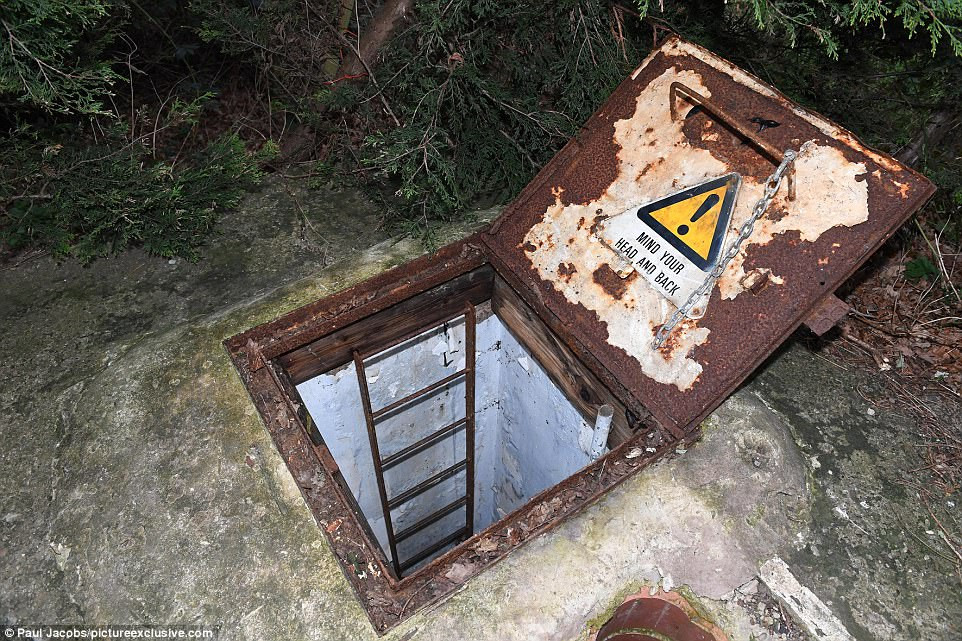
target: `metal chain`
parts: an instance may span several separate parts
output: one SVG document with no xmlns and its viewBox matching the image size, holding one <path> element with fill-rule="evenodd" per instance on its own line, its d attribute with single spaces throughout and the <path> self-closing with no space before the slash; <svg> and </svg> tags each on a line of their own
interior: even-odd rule
<svg viewBox="0 0 962 641">
<path fill-rule="evenodd" d="M 764 214 L 778 190 L 785 175 L 798 156 L 798 151 L 786 150 L 780 164 L 766 181 L 763 195 L 754 205 L 751 216 L 742 224 L 736 237 L 723 257 L 715 266 L 698 289 L 688 298 L 684 304 L 674 312 L 658 331 L 654 339 L 653 350 L 661 347 L 670 333 L 691 311 L 694 306 L 712 289 L 731 261 L 738 253 L 743 242 L 752 234 L 755 224 Z"/>
</svg>

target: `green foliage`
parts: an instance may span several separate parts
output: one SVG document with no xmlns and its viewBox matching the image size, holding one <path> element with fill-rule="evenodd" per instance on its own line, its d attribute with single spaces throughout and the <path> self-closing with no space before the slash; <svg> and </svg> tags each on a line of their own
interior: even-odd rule
<svg viewBox="0 0 962 641">
<path fill-rule="evenodd" d="M 111 68 L 111 60 L 104 58 L 103 47 L 113 36 L 111 15 L 119 13 L 117 3 L 106 0 L 4 0 L 0 5 L 0 25 L 3 29 L 2 39 L 4 46 L 0 47 L 0 101 L 20 103 L 55 112 L 103 113 L 103 99 L 118 76 Z"/>
<path fill-rule="evenodd" d="M 784 38 L 791 46 L 795 46 L 804 33 L 813 35 L 822 45 L 830 57 L 838 59 L 844 30 L 855 31 L 865 27 L 875 27 L 884 36 L 890 20 L 894 20 L 897 27 L 905 30 L 910 39 L 920 32 L 927 33 L 932 56 L 936 54 L 940 42 L 946 38 L 955 55 L 962 55 L 962 3 L 957 0 L 936 0 L 929 2 L 918 0 L 855 0 L 851 2 L 836 0 L 824 0 L 817 2 L 802 0 L 730 0 L 730 10 L 735 14 L 751 15 L 758 30 Z"/>
<path fill-rule="evenodd" d="M 136 104 L 134 81 L 160 68 L 157 61 L 178 60 L 192 50 L 190 41 L 175 41 L 170 21 L 182 15 L 175 1 L 158 0 L 146 8 L 135 0 L 4 0 L 0 7 L 4 46 L 0 46 L 0 117 L 9 129 L 0 135 L 0 244 L 3 249 L 47 248 L 61 257 L 74 257 L 84 262 L 137 245 L 156 255 L 194 257 L 221 211 L 237 204 L 244 188 L 258 178 L 256 163 L 236 136 L 212 136 L 209 144 L 195 134 L 214 93 L 180 81 L 165 98 L 155 95 L 159 104 Z M 119 97 L 113 94 L 115 85 L 127 83 Z M 170 54 L 156 52 L 166 46 L 173 47 Z M 131 20 L 131 7 L 136 10 L 137 20 Z"/>
<path fill-rule="evenodd" d="M 622 21 L 607 2 L 564 0 L 552 4 L 551 10 L 523 0 L 473 2 L 466 0 L 436 0 L 417 4 L 417 20 L 393 41 L 391 54 L 383 58 L 377 72 L 386 101 L 403 126 L 382 122 L 382 129 L 364 139 L 364 164 L 396 182 L 395 194 L 406 218 L 423 220 L 449 216 L 483 200 L 502 201 L 514 195 L 568 139 L 639 60 L 641 24 L 634 19 Z M 370 98 L 378 89 L 372 83 L 359 101 L 370 109 L 382 106 Z"/>
<path fill-rule="evenodd" d="M 931 278 L 936 276 L 939 272 L 933 263 L 925 256 L 921 256 L 905 264 L 905 277 L 911 280 L 918 280 L 924 278 Z"/>
<path fill-rule="evenodd" d="M 179 171 L 167 162 L 153 162 L 148 148 L 139 142 L 120 147 L 124 138 L 116 135 L 98 145 L 44 145 L 39 137 L 23 130 L 8 149 L 13 155 L 2 171 L 0 198 L 6 205 L 0 221 L 0 240 L 14 248 L 46 247 L 58 255 L 74 257 L 86 262 L 137 245 L 156 255 L 195 258 L 197 249 L 211 229 L 220 210 L 236 205 L 245 187 L 258 179 L 256 166 L 235 136 L 217 140 Z M 71 140 L 65 131 L 60 140 Z"/>
<path fill-rule="evenodd" d="M 190 0 L 190 8 L 198 24 L 196 30 L 201 39 L 218 47 L 225 54 L 247 62 L 255 69 L 264 90 L 284 99 L 284 105 L 293 110 L 308 110 L 314 108 L 313 95 L 328 78 L 326 63 L 337 60 L 337 49 L 332 31 L 327 28 L 328 20 L 336 13 L 340 0 L 206 0 Z"/>
<path fill-rule="evenodd" d="M 922 170 L 925 175 L 938 185 L 939 190 L 923 211 L 920 217 L 929 230 L 929 236 L 940 242 L 948 243 L 950 247 L 962 248 L 962 157 L 959 153 L 959 149 L 962 144 L 962 132 L 955 130 L 948 139 L 934 149 L 929 149 L 925 155 Z"/>
</svg>

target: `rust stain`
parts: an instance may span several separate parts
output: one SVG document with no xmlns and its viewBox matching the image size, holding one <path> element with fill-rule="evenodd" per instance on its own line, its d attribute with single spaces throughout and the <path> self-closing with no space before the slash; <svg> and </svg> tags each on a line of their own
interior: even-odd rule
<svg viewBox="0 0 962 641">
<path fill-rule="evenodd" d="M 566 281 L 569 281 L 572 275 L 577 272 L 576 266 L 572 263 L 559 263 L 557 271 L 559 277 Z"/>
<path fill-rule="evenodd" d="M 634 271 L 626 278 L 622 279 L 607 263 L 601 265 L 593 272 L 592 277 L 593 282 L 600 286 L 606 293 L 616 300 L 621 300 L 627 291 L 629 285 L 638 278 L 638 273 Z"/>
<path fill-rule="evenodd" d="M 655 161 L 647 163 L 641 170 L 638 175 L 636 179 L 638 181 L 649 172 L 649 171 L 665 162 L 665 157 L 658 157 Z M 653 141 L 649 144 L 655 144 L 658 141 Z"/>
<path fill-rule="evenodd" d="M 600 196 L 577 199 L 587 201 L 585 205 L 577 204 L 575 194 L 568 193 L 566 202 L 557 197 L 525 235 L 530 242 L 541 243 L 550 234 L 575 228 L 577 220 L 588 211 L 621 212 L 675 190 L 682 184 L 694 184 L 726 172 L 726 166 L 708 151 L 692 147 L 683 133 L 686 122 L 672 120 L 668 103 L 668 90 L 672 82 L 682 81 L 703 93 L 711 93 L 696 72 L 669 67 L 650 80 L 647 86 L 630 100 L 633 111 L 613 122 L 614 134 L 610 139 L 615 145 L 615 175 L 607 181 L 608 169 L 600 174 L 607 178 Z M 644 375 L 660 383 L 674 385 L 680 390 L 690 389 L 701 372 L 701 366 L 687 355 L 691 349 L 707 339 L 709 331 L 702 326 L 684 330 L 684 346 L 666 353 L 650 349 L 655 327 L 671 312 L 671 304 L 645 282 L 627 291 L 623 283 L 614 283 L 603 269 L 621 270 L 618 266 L 601 268 L 611 259 L 611 254 L 600 250 L 593 237 L 574 245 L 529 254 L 540 278 L 553 280 L 553 286 L 571 303 L 580 302 L 593 311 L 607 325 L 609 345 L 622 349 L 639 364 Z M 581 271 L 567 282 L 556 281 L 554 271 L 559 261 L 575 261 Z M 649 126 L 660 142 L 657 147 L 637 146 Z M 636 182 L 635 177 L 648 165 L 644 181 Z M 600 221 L 597 217 L 591 231 L 595 235 Z M 634 313 L 625 315 L 625 306 Z"/>
<path fill-rule="evenodd" d="M 597 233 L 598 227 L 602 222 L 609 217 L 601 214 L 602 209 L 597 210 L 597 215 L 593 218 L 592 223 L 589 229 L 590 234 L 593 235 Z"/>
<path fill-rule="evenodd" d="M 657 352 L 662 356 L 666 362 L 670 363 L 676 359 L 686 357 L 692 347 L 685 338 L 685 330 L 694 328 L 697 321 L 686 319 L 679 323 L 678 328 L 679 331 L 671 332 Z M 700 376 L 700 372 L 692 378 L 692 383 L 696 382 Z M 655 328 L 655 332 L 661 325 Z"/>
<path fill-rule="evenodd" d="M 766 215 L 767 219 L 775 223 L 780 221 L 787 216 L 789 212 L 786 207 L 779 207 L 777 208 L 773 207 Z"/>
</svg>

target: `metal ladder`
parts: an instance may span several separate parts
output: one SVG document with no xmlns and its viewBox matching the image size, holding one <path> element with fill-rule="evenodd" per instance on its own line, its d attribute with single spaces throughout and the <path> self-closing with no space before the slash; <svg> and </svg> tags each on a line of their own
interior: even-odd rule
<svg viewBox="0 0 962 641">
<path fill-rule="evenodd" d="M 398 578 L 406 571 L 450 544 L 464 540 L 474 533 L 475 368 L 475 341 L 476 316 L 474 306 L 468 302 L 464 310 L 428 328 L 422 327 L 385 346 L 379 346 L 375 352 L 364 354 L 354 351 L 353 358 L 356 369 L 381 505 L 394 569 Z M 466 354 L 465 367 L 451 374 L 375 411 L 372 407 L 364 362 L 368 358 L 451 321 L 461 316 L 465 318 L 465 342 Z M 465 380 L 465 416 L 435 431 L 423 438 L 384 458 L 380 454 L 376 426 L 380 419 L 416 399 L 429 394 L 453 382 L 463 376 Z M 426 450 L 457 431 L 462 425 L 465 431 L 465 458 L 394 497 L 388 497 L 383 472 Z M 390 512 L 396 508 L 457 474 L 465 470 L 466 489 L 464 495 L 396 533 Z M 402 562 L 398 557 L 397 544 L 463 507 L 466 515 L 465 525 L 442 539 L 424 548 Z"/>
</svg>

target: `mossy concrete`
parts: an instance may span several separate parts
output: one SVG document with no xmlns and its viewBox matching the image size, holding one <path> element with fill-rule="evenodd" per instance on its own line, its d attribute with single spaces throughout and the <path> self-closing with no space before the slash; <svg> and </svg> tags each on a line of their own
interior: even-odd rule
<svg viewBox="0 0 962 641">
<path fill-rule="evenodd" d="M 223 231 L 199 263 L 169 262 L 133 252 L 83 268 L 40 258 L 1 272 L 0 475 L 6 485 L 0 501 L 0 623 L 190 624 L 220 626 L 223 639 L 375 639 L 375 634 L 269 438 L 221 344 L 222 339 L 415 257 L 425 249 L 414 239 L 387 239 L 375 210 L 353 193 L 308 193 L 274 182 L 223 223 Z M 892 485 L 881 465 L 906 470 L 901 451 L 887 454 L 883 435 L 909 430 L 904 418 L 878 415 L 869 423 L 848 378 L 797 346 L 784 354 L 713 414 L 703 441 L 627 481 L 597 503 L 475 578 L 448 600 L 407 620 L 387 636 L 394 639 L 572 639 L 585 636 L 587 625 L 631 585 L 687 586 L 737 639 L 762 634 L 724 600 L 776 553 L 788 559 L 809 587 L 832 603 L 863 638 L 952 638 L 948 621 L 962 621 L 962 605 L 948 578 L 902 542 L 891 518 L 879 517 L 879 537 L 864 537 L 834 509 L 842 506 L 861 528 L 876 527 L 843 501 L 868 499 L 876 510 L 919 515 L 910 495 Z M 486 217 L 441 231 L 445 242 L 463 236 Z"/>
<path fill-rule="evenodd" d="M 912 486 L 928 484 L 928 477 L 918 471 L 926 465 L 920 455 L 922 443 L 905 399 L 894 401 L 878 375 L 833 366 L 796 343 L 783 351 L 750 384 L 751 389 L 782 419 L 805 458 L 813 491 L 809 524 L 796 543 L 795 550 L 784 558 L 800 581 L 823 599 L 857 639 L 962 639 L 962 586 L 949 552 L 937 538 L 938 528 Z M 962 532 L 962 513 L 953 497 L 938 497 L 937 490 L 931 507 L 954 533 Z M 946 425 L 962 425 L 961 405 L 934 396 L 915 400 L 935 409 Z"/>
</svg>

